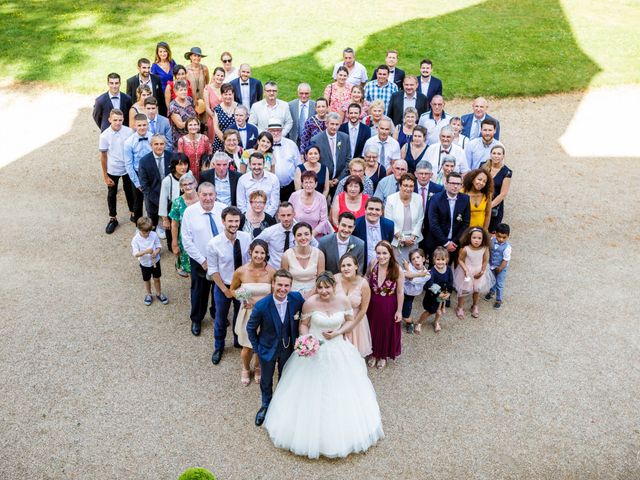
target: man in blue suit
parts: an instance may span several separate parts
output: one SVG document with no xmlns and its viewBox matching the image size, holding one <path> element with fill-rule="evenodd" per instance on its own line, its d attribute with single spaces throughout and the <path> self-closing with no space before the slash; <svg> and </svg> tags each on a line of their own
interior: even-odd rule
<svg viewBox="0 0 640 480">
<path fill-rule="evenodd" d="M 152 151 L 141 158 L 138 169 L 138 176 L 140 183 L 140 188 L 144 195 L 144 202 L 147 213 L 152 220 L 154 226 L 158 226 L 158 211 L 160 192 L 162 179 L 169 173 L 171 152 L 165 150 L 167 142 L 164 136 L 160 134 L 152 135 L 151 142 Z"/>
<path fill-rule="evenodd" d="M 443 191 L 444 187 L 431 181 L 433 174 L 433 166 L 428 160 L 422 160 L 416 164 L 415 176 L 417 180 L 415 189 L 415 193 L 421 196 L 423 208 L 425 213 L 422 230 L 423 239 L 420 243 L 420 247 L 426 252 L 429 250 L 426 247 L 426 239 L 429 228 L 428 213 L 430 204 L 435 195 Z"/>
<path fill-rule="evenodd" d="M 388 219 L 383 217 L 384 207 L 383 202 L 380 198 L 372 197 L 367 200 L 365 207 L 365 215 L 356 220 L 355 227 L 353 235 L 365 242 L 365 255 L 364 259 L 365 269 L 368 268 L 369 264 L 375 257 L 375 248 L 378 242 L 384 240 L 391 242 L 394 236 L 394 222 Z"/>
<path fill-rule="evenodd" d="M 251 73 L 251 67 L 246 63 L 239 66 L 239 77 L 230 82 L 234 90 L 235 101 L 239 104 L 244 105 L 249 111 L 253 104 L 263 99 L 263 87 L 261 82 L 254 78 L 250 77 Z"/>
<path fill-rule="evenodd" d="M 93 119 L 102 132 L 110 127 L 109 116 L 112 109 L 116 108 L 122 111 L 124 115 L 124 125 L 129 127 L 129 111 L 132 105 L 132 100 L 130 96 L 124 93 L 120 92 L 121 78 L 119 74 L 115 73 L 109 73 L 107 78 L 108 84 L 108 91 L 96 98 L 93 110 Z"/>
<path fill-rule="evenodd" d="M 431 75 L 432 71 L 432 61 L 428 59 L 423 59 L 420 64 L 420 76 L 419 80 L 418 91 L 427 97 L 427 104 L 430 105 L 434 96 L 442 94 L 443 89 L 441 80 Z"/>
<path fill-rule="evenodd" d="M 470 221 L 470 205 L 469 196 L 459 192 L 462 187 L 462 175 L 456 172 L 451 172 L 448 176 L 445 183 L 445 190 L 435 195 L 432 199 L 429 206 L 429 230 L 426 243 L 429 254 L 439 246 L 446 248 L 453 263 L 456 259 L 461 235 L 468 228 Z"/>
<path fill-rule="evenodd" d="M 471 140 L 481 136 L 481 125 L 483 120 L 488 119 L 493 119 L 496 123 L 494 138 L 499 141 L 500 131 L 500 124 L 498 120 L 486 113 L 488 109 L 488 103 L 486 99 L 482 97 L 477 97 L 472 104 L 473 113 L 466 114 L 461 117 L 462 129 L 461 133 L 466 136 Z"/>
<path fill-rule="evenodd" d="M 371 128 L 362 122 L 360 121 L 361 107 L 358 103 L 353 103 L 349 105 L 347 113 L 348 118 L 348 122 L 340 124 L 338 131 L 347 134 L 349 137 L 349 142 L 351 150 L 351 158 L 362 158 L 363 149 L 366 142 L 371 136 Z"/>
<path fill-rule="evenodd" d="M 298 336 L 299 319 L 304 300 L 301 294 L 297 292 L 291 292 L 293 277 L 287 270 L 281 269 L 275 272 L 272 282 L 272 293 L 259 301 L 254 305 L 246 328 L 249 340 L 255 353 L 259 356 L 262 374 L 260 383 L 262 400 L 262 405 L 255 418 L 255 424 L 260 427 L 264 421 L 273 392 L 273 377 L 277 362 L 278 374 L 280 379 L 284 365 L 292 353 L 295 341 Z"/>
<path fill-rule="evenodd" d="M 164 136 L 166 140 L 168 149 L 172 150 L 173 143 L 172 132 L 168 118 L 163 116 L 158 113 L 158 107 L 157 100 L 153 97 L 149 97 L 144 100 L 145 113 L 149 122 L 149 132 L 153 135 L 160 134 Z"/>
</svg>

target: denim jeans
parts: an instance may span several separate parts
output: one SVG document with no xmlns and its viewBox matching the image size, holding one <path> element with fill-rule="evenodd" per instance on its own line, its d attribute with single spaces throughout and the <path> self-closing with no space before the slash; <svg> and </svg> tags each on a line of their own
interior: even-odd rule
<svg viewBox="0 0 640 480">
<path fill-rule="evenodd" d="M 504 292 L 505 280 L 507 272 L 508 264 L 501 272 L 496 274 L 495 269 L 493 272 L 496 278 L 494 285 L 491 289 L 491 293 L 495 293 L 496 297 L 496 301 L 501 302 Z"/>
<path fill-rule="evenodd" d="M 236 320 L 240 306 L 239 300 L 227 298 L 217 285 L 214 284 L 215 319 L 214 324 L 214 350 L 219 350 L 224 349 L 227 330 L 227 316 L 232 303 L 233 303 L 234 309 L 232 325 L 232 329 L 234 337 L 234 344 L 237 344 L 237 337 L 235 333 L 235 326 Z"/>
</svg>

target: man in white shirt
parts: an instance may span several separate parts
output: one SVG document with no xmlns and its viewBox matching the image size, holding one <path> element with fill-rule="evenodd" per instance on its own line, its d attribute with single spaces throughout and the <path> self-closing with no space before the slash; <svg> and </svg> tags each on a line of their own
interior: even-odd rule
<svg viewBox="0 0 640 480">
<path fill-rule="evenodd" d="M 332 77 L 335 81 L 338 68 L 342 66 L 348 69 L 349 76 L 346 82 L 354 86 L 358 85 L 363 86 L 368 80 L 367 72 L 365 67 L 355 60 L 355 51 L 351 48 L 347 48 L 343 50 L 343 61 L 335 64 L 333 70 Z"/>
<path fill-rule="evenodd" d="M 366 150 L 369 145 L 377 146 L 379 150 L 379 161 L 388 171 L 395 161 L 401 158 L 400 147 L 398 141 L 391 136 L 391 132 L 393 127 L 391 120 L 387 118 L 384 118 L 380 120 L 377 130 L 378 134 L 372 137 L 365 143 L 364 150 Z"/>
<path fill-rule="evenodd" d="M 269 246 L 269 259 L 268 263 L 277 270 L 281 265 L 281 258 L 284 252 L 295 245 L 295 241 L 292 230 L 294 223 L 295 212 L 293 205 L 288 202 L 282 202 L 277 211 L 277 217 L 278 223 L 263 230 L 257 238 L 265 241 Z M 310 244 L 317 247 L 319 243 L 313 237 Z"/>
<path fill-rule="evenodd" d="M 276 118 L 282 123 L 283 135 L 287 135 L 290 131 L 293 125 L 293 120 L 290 112 L 288 103 L 282 100 L 277 99 L 278 88 L 276 82 L 270 81 L 265 84 L 265 98 L 253 104 L 250 111 L 249 122 L 257 127 L 260 132 L 267 130 L 271 119 Z"/>
<path fill-rule="evenodd" d="M 495 146 L 503 144 L 495 138 L 497 124 L 495 120 L 487 118 L 481 122 L 481 136 L 472 140 L 470 140 L 465 150 L 467 163 L 470 169 L 475 169 L 479 167 L 490 158 L 491 149 Z"/>
<path fill-rule="evenodd" d="M 458 145 L 453 143 L 454 133 L 453 128 L 448 125 L 441 129 L 439 136 L 439 142 L 435 143 L 428 147 L 424 158 L 434 166 L 436 173 L 442 169 L 443 157 L 446 155 L 451 155 L 455 157 L 456 161 L 455 171 L 464 175 L 469 171 L 464 149 Z"/>
<path fill-rule="evenodd" d="M 426 128 L 428 133 L 427 138 L 427 144 L 432 145 L 438 141 L 440 131 L 444 126 L 449 124 L 451 116 L 444 111 L 445 102 L 441 95 L 435 95 L 431 102 L 431 110 L 421 115 L 418 124 Z"/>
<path fill-rule="evenodd" d="M 234 308 L 232 327 L 234 334 L 234 346 L 240 347 L 235 330 L 235 323 L 240 306 L 240 302 L 233 297 L 230 286 L 235 271 L 250 260 L 248 252 L 251 241 L 251 235 L 242 231 L 238 231 L 243 213 L 238 208 L 231 206 L 224 209 L 221 213 L 222 223 L 224 227 L 222 233 L 212 238 L 207 245 L 207 272 L 214 284 L 214 300 L 216 307 L 216 312 L 214 324 L 214 351 L 212 357 L 213 364 L 218 364 L 223 354 L 227 329 L 227 318 L 232 301 Z"/>
<path fill-rule="evenodd" d="M 390 195 L 399 191 L 399 185 L 398 183 L 402 175 L 408 172 L 408 166 L 405 160 L 400 159 L 395 161 L 391 167 L 391 173 L 378 182 L 374 196 L 385 202 Z"/>
<path fill-rule="evenodd" d="M 192 334 L 196 336 L 200 335 L 201 329 L 201 323 L 206 314 L 210 295 L 212 298 L 210 313 L 212 318 L 215 318 L 215 304 L 213 300 L 212 282 L 207 277 L 208 264 L 206 255 L 208 242 L 223 230 L 223 225 L 221 221 L 221 212 L 226 206 L 216 201 L 216 194 L 214 185 L 208 182 L 202 182 L 198 188 L 199 202 L 190 206 L 185 210 L 181 224 L 181 231 L 183 246 L 190 258 L 191 272 L 191 308 L 190 317 L 192 322 L 191 329 Z"/>
<path fill-rule="evenodd" d="M 294 180 L 297 166 L 301 163 L 300 154 L 298 147 L 295 142 L 288 138 L 284 137 L 285 133 L 281 121 L 277 118 L 271 118 L 268 124 L 268 131 L 273 137 L 273 165 L 274 173 L 278 179 L 280 187 L 280 201 L 287 201 L 291 195 L 295 190 Z"/>
<path fill-rule="evenodd" d="M 264 170 L 264 156 L 259 152 L 255 151 L 250 155 L 249 162 L 249 171 L 242 175 L 238 181 L 237 186 L 237 207 L 244 213 L 246 213 L 249 205 L 249 196 L 253 191 L 261 190 L 267 195 L 267 203 L 265 207 L 265 212 L 272 216 L 274 215 L 280 202 L 280 185 L 277 177 L 272 173 Z"/>
<path fill-rule="evenodd" d="M 100 159 L 104 181 L 108 188 L 107 201 L 110 219 L 105 229 L 106 234 L 112 234 L 118 225 L 116 204 L 118 185 L 119 180 L 122 179 L 124 191 L 129 210 L 130 219 L 134 218 L 134 197 L 133 186 L 126 171 L 124 153 L 124 142 L 133 132 L 130 128 L 123 125 L 124 117 L 123 112 L 118 109 L 112 109 L 109 115 L 110 127 L 103 131 L 100 136 L 99 143 Z"/>
</svg>

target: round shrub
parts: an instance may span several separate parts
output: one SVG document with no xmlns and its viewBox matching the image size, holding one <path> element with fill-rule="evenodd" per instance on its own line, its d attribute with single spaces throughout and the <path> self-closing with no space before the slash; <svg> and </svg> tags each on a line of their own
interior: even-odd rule
<svg viewBox="0 0 640 480">
<path fill-rule="evenodd" d="M 216 480 L 216 477 L 208 470 L 203 468 L 197 467 L 189 468 L 182 473 L 178 479 L 179 480 Z"/>
</svg>

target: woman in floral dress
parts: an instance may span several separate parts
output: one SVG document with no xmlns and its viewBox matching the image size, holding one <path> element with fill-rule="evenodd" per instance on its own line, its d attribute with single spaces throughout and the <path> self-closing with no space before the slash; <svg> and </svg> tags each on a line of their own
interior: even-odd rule
<svg viewBox="0 0 640 480">
<path fill-rule="evenodd" d="M 171 210 L 168 214 L 172 221 L 171 229 L 174 234 L 172 238 L 172 251 L 177 256 L 176 265 L 179 275 L 186 276 L 190 273 L 190 264 L 189 257 L 182 244 L 182 236 L 180 226 L 182 218 L 187 207 L 198 202 L 197 187 L 197 182 L 191 172 L 188 172 L 179 179 L 180 188 L 184 193 L 173 201 Z"/>
</svg>

